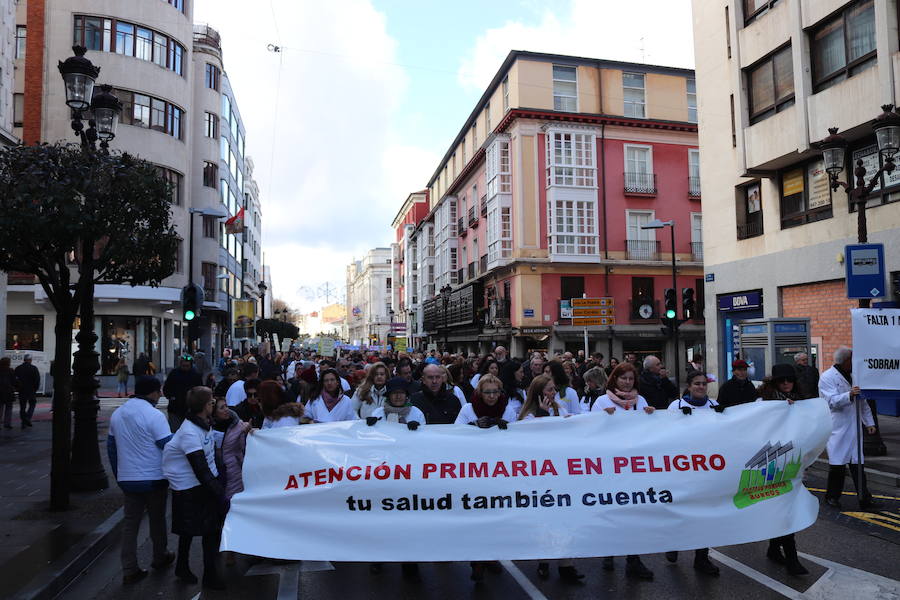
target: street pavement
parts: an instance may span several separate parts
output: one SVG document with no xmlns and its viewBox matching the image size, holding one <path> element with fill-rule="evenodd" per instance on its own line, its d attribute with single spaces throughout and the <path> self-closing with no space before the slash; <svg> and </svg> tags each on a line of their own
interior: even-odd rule
<svg viewBox="0 0 900 600">
<path fill-rule="evenodd" d="M 501 573 L 487 573 L 483 583 L 473 584 L 468 563 L 422 563 L 420 582 L 405 581 L 397 564 L 386 564 L 381 575 L 370 574 L 368 564 L 352 563 L 264 561 L 238 555 L 235 566 L 223 566 L 228 591 L 214 592 L 176 581 L 172 569 L 151 572 L 145 580 L 130 586 L 122 585 L 118 542 L 112 545 L 58 597 L 71 600 L 122 598 L 162 598 L 181 599 L 252 598 L 256 600 L 382 598 L 442 599 L 446 598 L 573 599 L 618 598 L 704 598 L 729 600 L 787 598 L 818 600 L 850 598 L 900 600 L 900 488 L 873 483 L 872 488 L 884 505 L 877 513 L 857 512 L 854 492 L 847 491 L 841 512 L 822 506 L 817 523 L 795 536 L 810 576 L 793 577 L 765 558 L 766 541 L 713 549 L 710 556 L 721 568 L 721 576 L 713 578 L 697 573 L 692 567 L 692 553 L 683 551 L 677 564 L 668 563 L 661 553 L 643 557 L 644 562 L 656 574 L 653 582 L 634 581 L 624 576 L 624 557 L 616 558 L 616 571 L 603 571 L 600 558 L 576 560 L 576 567 L 587 576 L 580 585 L 563 584 L 553 568 L 547 581 L 537 578 L 535 561 L 504 561 Z M 822 497 L 825 482 L 818 472 L 809 471 L 804 481 L 817 497 Z M 148 565 L 152 555 L 144 521 L 139 552 L 142 564 Z M 202 571 L 200 543 L 193 544 L 191 564 L 198 577 Z M 110 399 L 103 402 L 107 410 L 122 401 Z M 490 531 L 473 531 L 474 541 Z M 176 549 L 177 538 L 170 535 L 170 549 Z"/>
</svg>

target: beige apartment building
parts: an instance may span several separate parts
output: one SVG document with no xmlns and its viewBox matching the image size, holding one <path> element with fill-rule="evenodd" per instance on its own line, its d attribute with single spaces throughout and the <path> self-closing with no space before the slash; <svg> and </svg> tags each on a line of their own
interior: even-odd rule
<svg viewBox="0 0 900 600">
<path fill-rule="evenodd" d="M 810 317 L 813 350 L 819 370 L 829 368 L 835 347 L 852 343 L 848 309 L 857 303 L 846 299 L 844 245 L 857 242 L 857 213 L 844 189 L 832 190 L 816 143 L 828 135 L 828 127 L 838 127 L 849 142 L 841 181 L 852 180 L 851 165 L 861 158 L 871 177 L 882 163 L 870 122 L 882 112 L 880 106 L 900 101 L 900 48 L 897 0 L 693 0 L 693 11 L 702 173 L 708 370 L 722 378 L 730 376 L 730 363 L 738 351 L 731 333 L 743 319 L 762 317 Z M 900 270 L 900 175 L 885 176 L 867 202 L 869 243 L 884 243 L 888 272 Z"/>
</svg>

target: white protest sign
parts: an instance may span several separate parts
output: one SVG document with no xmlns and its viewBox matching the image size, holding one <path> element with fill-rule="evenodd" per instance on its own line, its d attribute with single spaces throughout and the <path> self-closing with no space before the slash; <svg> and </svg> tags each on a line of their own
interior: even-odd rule
<svg viewBox="0 0 900 600">
<path fill-rule="evenodd" d="M 851 309 L 851 316 L 853 347 L 853 383 L 863 389 L 878 390 L 900 390 L 900 309 Z"/>
<path fill-rule="evenodd" d="M 279 559 L 349 561 L 431 561 L 568 558 L 649 553 L 736 544 L 781 536 L 810 526 L 816 519 L 819 503 L 802 485 L 802 471 L 820 455 L 831 429 L 831 416 L 823 399 L 795 402 L 762 402 L 730 408 L 721 414 L 702 409 L 689 416 L 675 411 L 593 413 L 567 418 L 550 417 L 508 424 L 508 430 L 457 425 L 422 425 L 417 431 L 382 421 L 370 427 L 363 421 L 316 424 L 261 431 L 249 437 L 243 471 L 244 491 L 234 496 L 223 530 L 222 549 Z"/>
</svg>

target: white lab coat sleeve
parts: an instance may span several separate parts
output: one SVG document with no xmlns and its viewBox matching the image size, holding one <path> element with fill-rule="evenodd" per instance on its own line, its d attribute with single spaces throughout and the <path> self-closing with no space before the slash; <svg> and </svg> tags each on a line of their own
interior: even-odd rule
<svg viewBox="0 0 900 600">
<path fill-rule="evenodd" d="M 875 425 L 874 419 L 869 405 L 861 396 L 856 400 L 861 403 L 861 412 L 862 422 L 864 426 L 869 427 L 874 427 Z"/>
<path fill-rule="evenodd" d="M 468 424 L 476 420 L 473 408 L 471 404 L 468 403 L 463 406 L 459 412 L 454 424 Z"/>
<path fill-rule="evenodd" d="M 576 391 L 572 387 L 567 387 L 565 393 L 565 403 L 567 410 L 570 415 L 581 414 L 582 412 L 582 408 Z"/>
<path fill-rule="evenodd" d="M 458 386 L 454 386 L 453 391 L 455 396 L 459 399 L 460 403 L 463 407 L 468 403 L 462 390 Z"/>
<path fill-rule="evenodd" d="M 362 402 L 359 396 L 358 392 L 355 392 L 351 400 L 351 404 L 353 413 L 359 416 L 360 414 L 360 409 L 362 405 Z"/>
<path fill-rule="evenodd" d="M 841 410 L 850 405 L 850 397 L 849 386 L 842 376 L 837 370 L 832 368 L 825 372 L 821 377 L 819 383 L 819 395 L 826 400 L 831 410 L 834 411 Z"/>
</svg>

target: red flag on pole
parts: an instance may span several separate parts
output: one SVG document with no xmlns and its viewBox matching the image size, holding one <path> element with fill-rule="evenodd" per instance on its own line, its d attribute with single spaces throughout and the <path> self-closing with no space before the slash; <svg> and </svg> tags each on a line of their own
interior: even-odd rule
<svg viewBox="0 0 900 600">
<path fill-rule="evenodd" d="M 225 223 L 225 228 L 227 233 L 232 234 L 242 233 L 244 230 L 244 219 L 245 209 L 241 208 L 236 215 L 228 219 Z"/>
</svg>

